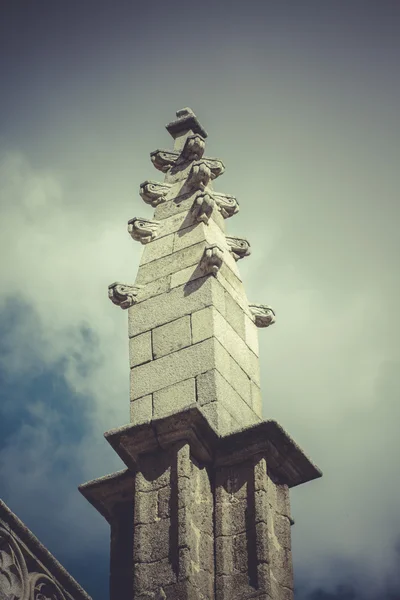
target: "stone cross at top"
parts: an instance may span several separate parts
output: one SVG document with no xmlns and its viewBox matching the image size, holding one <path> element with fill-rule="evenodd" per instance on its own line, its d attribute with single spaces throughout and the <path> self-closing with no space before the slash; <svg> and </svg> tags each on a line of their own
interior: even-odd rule
<svg viewBox="0 0 400 600">
<path fill-rule="evenodd" d="M 246 425 L 253 425 L 261 420 L 261 403 L 257 327 L 266 327 L 275 322 L 274 312 L 268 305 L 248 303 L 236 262 L 250 254 L 250 245 L 247 239 L 225 236 L 225 220 L 238 213 L 239 205 L 234 196 L 213 191 L 212 182 L 225 171 L 224 163 L 220 159 L 204 157 L 206 132 L 191 109 L 185 108 L 176 112 L 177 118 L 165 127 L 174 139 L 174 150 L 154 150 L 150 155 L 153 166 L 164 174 L 164 182 L 146 180 L 140 187 L 140 194 L 144 202 L 155 209 L 153 218 L 134 217 L 128 223 L 128 230 L 133 240 L 140 242 L 144 247 L 135 285 L 115 283 L 109 286 L 109 296 L 113 303 L 129 311 L 129 324 L 131 380 L 131 423 L 138 424 L 174 413 L 196 404 L 217 431 L 224 435 Z"/>
</svg>

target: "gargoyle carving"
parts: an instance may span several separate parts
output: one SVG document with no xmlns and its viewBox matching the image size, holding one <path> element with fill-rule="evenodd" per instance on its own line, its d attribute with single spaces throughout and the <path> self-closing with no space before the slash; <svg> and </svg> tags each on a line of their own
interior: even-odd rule
<svg viewBox="0 0 400 600">
<path fill-rule="evenodd" d="M 203 160 L 197 162 L 192 165 L 187 181 L 188 186 L 193 189 L 204 190 L 207 186 L 211 178 L 211 171 L 209 167 L 206 162 Z"/>
<path fill-rule="evenodd" d="M 223 250 L 216 244 L 215 244 L 205 249 L 203 256 L 201 260 L 201 268 L 204 273 L 209 274 L 216 276 L 223 263 Z"/>
<path fill-rule="evenodd" d="M 30 589 L 27 568 L 24 557 L 17 542 L 11 534 L 5 529 L 1 527 L 0 530 L 0 595 L 11 600 L 29 600 Z"/>
<path fill-rule="evenodd" d="M 199 134 L 193 134 L 186 139 L 185 144 L 182 151 L 182 155 L 185 159 L 190 161 L 197 160 L 201 159 L 204 153 L 205 147 L 205 139 Z"/>
<path fill-rule="evenodd" d="M 134 240 L 138 241 L 143 244 L 147 244 L 156 238 L 159 225 L 159 221 L 150 220 L 141 218 L 135 217 L 128 222 L 128 231 L 131 236 Z"/>
<path fill-rule="evenodd" d="M 192 206 L 191 210 L 194 217 L 198 222 L 202 222 L 207 225 L 210 218 L 215 204 L 213 199 L 211 195 L 206 192 L 201 192 L 203 193 L 198 194 Z"/>
<path fill-rule="evenodd" d="M 250 245 L 246 239 L 234 237 L 226 237 L 227 242 L 230 248 L 230 251 L 236 261 L 250 255 L 251 254 Z"/>
<path fill-rule="evenodd" d="M 215 193 L 214 191 L 213 196 L 218 208 L 222 215 L 225 219 L 230 217 L 238 213 L 239 209 L 239 205 L 237 200 L 234 196 L 220 193 Z"/>
<path fill-rule="evenodd" d="M 256 326 L 262 328 L 267 327 L 275 323 L 275 313 L 271 307 L 266 305 L 258 304 L 250 304 L 249 308 L 253 316 L 253 319 Z"/>
<path fill-rule="evenodd" d="M 158 150 L 151 152 L 150 156 L 153 164 L 157 169 L 165 173 L 169 171 L 175 164 L 179 156 L 179 153 L 173 151 L 165 150 L 158 149 Z"/>
<path fill-rule="evenodd" d="M 126 309 L 134 305 L 138 300 L 137 296 L 140 291 L 143 287 L 139 285 L 134 286 L 126 284 L 116 282 L 108 286 L 108 295 L 110 299 L 115 305 L 119 306 L 123 309 Z"/>
<path fill-rule="evenodd" d="M 160 204 L 166 201 L 166 196 L 172 185 L 165 183 L 160 183 L 155 181 L 147 180 L 140 185 L 140 195 L 146 204 L 150 205 L 154 208 Z"/>
</svg>

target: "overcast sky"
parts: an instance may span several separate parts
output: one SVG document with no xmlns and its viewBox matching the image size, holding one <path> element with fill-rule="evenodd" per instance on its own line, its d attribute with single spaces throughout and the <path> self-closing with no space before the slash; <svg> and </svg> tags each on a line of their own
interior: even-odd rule
<svg viewBox="0 0 400 600">
<path fill-rule="evenodd" d="M 103 437 L 103 432 L 129 422 L 129 373 L 126 314 L 107 300 L 107 285 L 117 280 L 134 281 L 142 248 L 131 240 L 125 226 L 130 217 L 152 215 L 137 193 L 141 181 L 162 178 L 150 163 L 149 152 L 173 146 L 165 127 L 179 109 L 190 105 L 208 132 L 207 155 L 222 158 L 227 170 L 214 187 L 239 199 L 241 212 L 227 222 L 228 232 L 249 238 L 253 255 L 239 264 L 250 301 L 273 305 L 278 318 L 275 327 L 260 331 L 264 417 L 278 420 L 324 472 L 324 478 L 292 491 L 294 566 L 298 600 L 382 600 L 400 598 L 399 370 L 399 262 L 400 250 L 398 181 L 400 162 L 400 0 L 264 0 L 181 2 L 110 0 L 2 0 L 0 12 L 0 157 L 0 263 L 0 496 L 96 600 L 108 598 L 108 525 L 76 490 L 79 484 L 124 467 Z"/>
</svg>

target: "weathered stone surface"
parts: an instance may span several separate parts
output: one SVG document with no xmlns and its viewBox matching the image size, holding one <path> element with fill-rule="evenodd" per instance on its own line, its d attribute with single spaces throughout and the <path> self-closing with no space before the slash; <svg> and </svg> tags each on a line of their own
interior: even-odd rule
<svg viewBox="0 0 400 600">
<path fill-rule="evenodd" d="M 208 420 L 222 436 L 226 435 L 238 429 L 242 426 L 234 419 L 230 413 L 221 402 L 211 402 L 202 407 L 202 411 Z"/>
<path fill-rule="evenodd" d="M 130 402 L 130 423 L 137 424 L 149 422 L 152 418 L 153 414 L 152 401 L 152 395 L 150 394 Z"/>
<path fill-rule="evenodd" d="M 214 340 L 210 339 L 203 342 L 178 351 L 141 366 L 131 369 L 131 398 L 134 399 L 173 385 L 183 380 L 190 379 L 205 370 L 209 370 L 214 366 L 215 360 L 215 353 Z"/>
<path fill-rule="evenodd" d="M 213 423 L 217 423 L 216 419 L 220 420 L 224 425 L 224 429 L 227 433 L 242 427 L 251 425 L 258 421 L 259 417 L 238 393 L 221 374 L 216 368 L 197 376 L 197 399 L 199 403 L 203 408 L 204 414 L 210 415 L 214 415 Z M 223 409 L 212 408 L 209 403 L 215 403 L 222 406 Z M 231 430 L 227 429 L 229 422 Z M 227 413 L 231 416 L 229 420 Z M 220 428 L 217 429 L 221 432 Z"/>
<path fill-rule="evenodd" d="M 174 239 L 174 234 L 173 234 L 162 237 L 161 239 L 157 238 L 150 243 L 146 245 L 143 251 L 140 264 L 143 265 L 168 255 L 173 252 Z"/>
<path fill-rule="evenodd" d="M 130 308 L 128 313 L 129 319 L 129 335 L 130 337 L 164 324 L 189 314 L 206 306 L 214 305 L 223 315 L 225 311 L 225 294 L 224 290 L 213 277 L 204 277 L 185 285 L 181 286 L 173 290 L 166 296 L 159 296 L 153 297 Z"/>
<path fill-rule="evenodd" d="M 152 418 L 160 418 L 175 411 L 175 412 L 196 402 L 195 379 L 191 378 L 174 384 L 153 393 L 153 397 L 154 413 Z"/>
<path fill-rule="evenodd" d="M 153 358 L 152 349 L 152 345 L 151 332 L 146 332 L 130 339 L 129 346 L 130 366 L 132 367 L 151 361 Z"/>
<path fill-rule="evenodd" d="M 225 236 L 222 230 L 214 221 L 210 220 L 208 224 L 198 223 L 192 225 L 184 229 L 179 230 L 175 233 L 173 250 L 175 252 L 189 246 L 193 245 L 202 241 L 205 241 L 209 244 L 216 243 L 223 247 L 226 246 Z"/>
<path fill-rule="evenodd" d="M 238 364 L 247 374 L 253 381 L 259 385 L 260 381 L 260 377 L 258 357 L 250 349 L 227 321 L 214 307 L 211 306 L 191 314 L 193 343 L 196 343 L 214 335 L 221 344 Z"/>
<path fill-rule="evenodd" d="M 191 329 L 190 316 L 187 315 L 164 325 L 156 328 L 152 330 L 153 348 L 153 354 L 155 359 L 156 359 L 191 345 Z"/>
<path fill-rule="evenodd" d="M 137 277 L 136 282 L 139 285 L 143 285 L 162 277 L 169 275 L 189 266 L 198 264 L 202 257 L 206 246 L 206 242 L 201 242 L 199 243 L 181 250 L 140 266 Z"/>
</svg>

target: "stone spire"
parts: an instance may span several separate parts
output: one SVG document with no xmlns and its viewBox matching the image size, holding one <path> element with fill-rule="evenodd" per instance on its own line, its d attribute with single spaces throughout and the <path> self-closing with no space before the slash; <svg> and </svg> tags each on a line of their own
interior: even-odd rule
<svg viewBox="0 0 400 600">
<path fill-rule="evenodd" d="M 114 284 L 108 289 L 111 300 L 129 312 L 130 359 L 131 371 L 131 422 L 137 424 L 161 417 L 196 403 L 221 435 L 261 420 L 261 401 L 257 327 L 265 327 L 274 322 L 274 313 L 268 306 L 248 304 L 236 262 L 250 254 L 250 243 L 245 239 L 225 236 L 225 220 L 236 214 L 240 208 L 234 196 L 214 192 L 212 182 L 224 172 L 224 164 L 218 159 L 204 157 L 206 133 L 191 110 L 187 108 L 177 112 L 178 119 L 166 126 L 174 141 L 174 150 L 156 150 L 150 154 L 155 167 L 165 174 L 164 182 L 144 181 L 139 190 L 144 202 L 155 208 L 153 218 L 132 218 L 127 225 L 132 239 L 143 244 L 144 248 L 135 285 Z"/>
<path fill-rule="evenodd" d="M 266 600 L 290 600 L 293 595 L 290 530 L 289 488 L 319 477 L 321 473 L 276 422 L 262 420 L 257 329 L 275 323 L 275 312 L 267 305 L 248 302 L 236 263 L 251 254 L 248 240 L 225 235 L 225 221 L 240 210 L 235 196 L 214 192 L 212 182 L 225 171 L 221 160 L 204 157 L 206 133 L 191 109 L 177 111 L 177 119 L 166 126 L 174 141 L 174 150 L 156 150 L 150 154 L 153 165 L 165 174 L 163 182 L 148 180 L 140 185 L 140 197 L 155 210 L 152 218 L 133 217 L 127 224 L 130 236 L 145 246 L 135 283 L 128 284 L 115 283 L 109 286 L 109 296 L 113 303 L 128 311 L 129 329 L 131 424 L 106 433 L 105 437 L 127 466 L 127 470 L 84 484 L 79 490 L 111 524 L 111 559 L 110 588 L 112 600 L 151 599 L 223 600 L 259 598 Z"/>
</svg>

